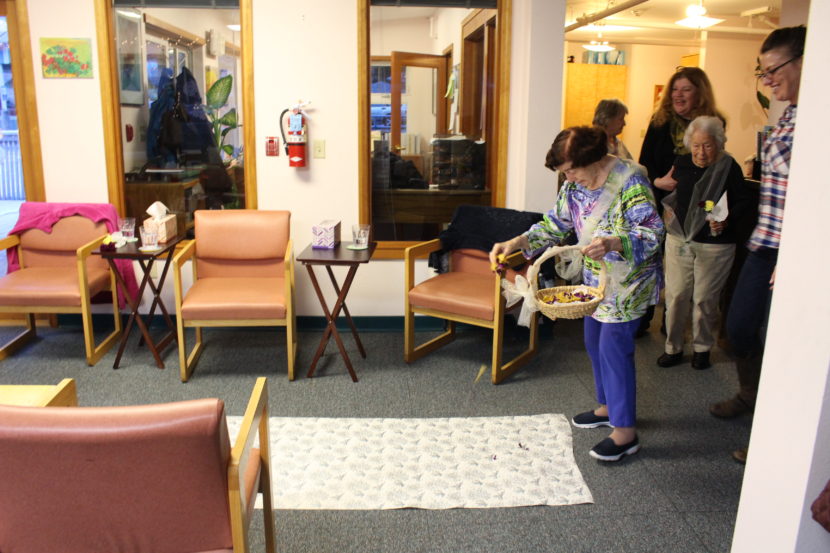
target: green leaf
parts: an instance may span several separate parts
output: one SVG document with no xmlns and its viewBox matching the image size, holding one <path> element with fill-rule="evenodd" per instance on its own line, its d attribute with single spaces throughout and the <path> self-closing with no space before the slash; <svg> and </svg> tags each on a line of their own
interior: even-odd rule
<svg viewBox="0 0 830 553">
<path fill-rule="evenodd" d="M 759 91 L 756 91 L 756 96 L 759 103 L 763 109 L 768 110 L 770 105 L 770 101 L 769 100 L 764 94 Z"/>
<path fill-rule="evenodd" d="M 211 109 L 218 109 L 225 105 L 232 89 L 233 83 L 232 75 L 228 75 L 219 79 L 211 86 L 206 95 L 206 100 L 207 106 Z"/>
<path fill-rule="evenodd" d="M 237 127 L 237 114 L 235 108 L 232 108 L 220 118 L 218 122 L 223 125 L 226 125 L 232 127 Z"/>
<path fill-rule="evenodd" d="M 234 149 L 232 145 L 228 144 L 221 146 L 221 150 L 227 154 L 228 156 L 232 156 L 234 151 Z"/>
</svg>

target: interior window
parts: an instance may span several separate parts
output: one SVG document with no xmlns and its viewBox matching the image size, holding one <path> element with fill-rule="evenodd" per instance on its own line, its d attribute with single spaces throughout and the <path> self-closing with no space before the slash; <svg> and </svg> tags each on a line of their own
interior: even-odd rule
<svg viewBox="0 0 830 553">
<path fill-rule="evenodd" d="M 495 167 L 496 139 L 492 131 L 496 117 L 495 104 L 497 37 L 495 32 L 498 13 L 495 0 L 483 3 L 490 9 L 456 8 L 452 2 L 417 2 L 418 7 L 403 7 L 405 3 L 394 3 L 372 0 L 367 10 L 369 15 L 367 85 L 368 95 L 367 148 L 369 163 L 361 204 L 361 220 L 372 224 L 374 238 L 379 241 L 379 257 L 398 257 L 405 246 L 414 242 L 435 238 L 449 222 L 456 207 L 463 204 L 495 205 L 499 200 Z"/>
<path fill-rule="evenodd" d="M 240 73 L 239 16 L 239 9 L 195 8 L 177 8 L 126 6 L 120 0 L 113 11 L 120 94 L 126 215 L 144 220 L 147 208 L 156 201 L 162 202 L 175 217 L 179 234 L 190 235 L 195 209 L 229 209 L 245 207 L 243 148 L 241 127 L 242 99 L 237 78 Z"/>
</svg>

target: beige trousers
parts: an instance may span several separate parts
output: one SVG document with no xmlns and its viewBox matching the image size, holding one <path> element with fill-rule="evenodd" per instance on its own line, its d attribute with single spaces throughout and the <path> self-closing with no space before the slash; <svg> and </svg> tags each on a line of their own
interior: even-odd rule
<svg viewBox="0 0 830 553">
<path fill-rule="evenodd" d="M 667 235 L 665 247 L 665 264 L 666 286 L 665 291 L 667 336 L 665 350 L 668 354 L 682 353 L 686 326 L 691 311 L 692 325 L 692 344 L 694 352 L 707 352 L 713 347 L 718 319 L 718 306 L 720 295 L 728 277 L 735 255 L 735 244 L 709 244 L 694 242 L 686 242 L 672 235 Z"/>
</svg>

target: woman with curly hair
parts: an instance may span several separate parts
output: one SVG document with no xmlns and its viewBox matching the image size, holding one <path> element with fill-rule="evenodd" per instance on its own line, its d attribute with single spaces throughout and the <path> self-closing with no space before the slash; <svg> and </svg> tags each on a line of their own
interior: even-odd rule
<svg viewBox="0 0 830 553">
<path fill-rule="evenodd" d="M 678 67 L 676 72 L 671 76 L 664 90 L 659 104 L 652 117 L 642 145 L 639 161 L 646 169 L 654 190 L 658 211 L 662 215 L 662 199 L 674 190 L 675 182 L 672 177 L 673 163 L 677 156 L 690 153 L 683 140 L 687 127 L 692 120 L 700 116 L 715 116 L 725 123 L 725 118 L 717 109 L 712 86 L 704 71 L 696 67 Z M 638 336 L 645 334 L 653 316 L 653 308 L 643 317 Z"/>
</svg>

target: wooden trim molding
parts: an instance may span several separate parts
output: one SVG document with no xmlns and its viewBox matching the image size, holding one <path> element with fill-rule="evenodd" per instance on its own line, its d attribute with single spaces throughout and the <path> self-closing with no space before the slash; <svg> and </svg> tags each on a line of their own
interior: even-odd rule
<svg viewBox="0 0 830 553">
<path fill-rule="evenodd" d="M 370 130 L 370 103 L 371 99 L 369 78 L 370 64 L 370 0 L 357 0 L 357 8 L 358 64 L 357 69 L 358 73 L 358 123 L 357 127 L 358 141 L 358 183 L 359 211 L 359 223 L 364 224 L 370 223 L 371 213 L 371 197 Z M 377 257 L 377 251 L 372 257 Z"/>
<path fill-rule="evenodd" d="M 512 0 L 499 0 L 499 9 L 497 23 L 498 44 L 496 52 L 497 91 L 495 96 L 497 119 L 496 126 L 497 132 L 493 136 L 496 142 L 494 146 L 496 152 L 498 152 L 496 176 L 493 186 L 493 194 L 492 205 L 496 207 L 504 207 L 506 204 L 508 145 L 510 78 L 511 43 L 512 17 Z"/>
<path fill-rule="evenodd" d="M 240 79 L 242 83 L 244 158 L 246 209 L 258 209 L 258 195 L 256 157 L 258 147 L 256 133 L 254 82 L 253 20 L 253 13 L 252 0 L 240 0 L 239 7 L 240 14 L 242 50 L 241 69 L 242 74 Z"/>
<path fill-rule="evenodd" d="M 108 195 L 109 202 L 113 204 L 120 215 L 124 215 L 126 211 L 124 193 L 124 166 L 121 133 L 121 114 L 116 58 L 115 37 L 111 4 L 108 0 L 95 0 L 96 31 L 104 138 Z"/>
<path fill-rule="evenodd" d="M 241 48 L 237 45 L 226 40 L 225 45 L 225 54 L 229 56 L 237 57 L 241 57 Z"/>
<path fill-rule="evenodd" d="M 121 215 L 125 213 L 123 149 L 121 131 L 122 125 L 113 16 L 113 11 L 110 0 L 94 0 L 100 81 L 108 193 L 109 200 Z M 242 74 L 243 130 L 245 153 L 245 187 L 246 209 L 257 209 L 256 146 L 255 113 L 253 75 L 252 0 L 240 0 L 240 14 L 242 45 Z M 145 14 L 145 21 L 156 30 L 161 29 L 185 38 L 192 37 L 194 45 L 204 45 L 205 40 Z M 176 38 L 170 34 L 162 36 Z M 239 55 L 238 49 L 233 55 Z"/>
<path fill-rule="evenodd" d="M 200 47 L 206 44 L 206 39 L 170 24 L 154 16 L 144 13 L 143 16 L 146 32 L 153 35 L 165 38 L 192 48 Z"/>
<path fill-rule="evenodd" d="M 46 201 L 39 123 L 34 80 L 34 70 L 28 12 L 27 0 L 3 0 L 2 4 L 6 13 L 11 51 L 14 93 L 16 98 L 20 148 L 25 192 L 27 201 Z"/>
</svg>

